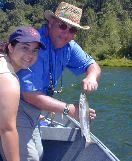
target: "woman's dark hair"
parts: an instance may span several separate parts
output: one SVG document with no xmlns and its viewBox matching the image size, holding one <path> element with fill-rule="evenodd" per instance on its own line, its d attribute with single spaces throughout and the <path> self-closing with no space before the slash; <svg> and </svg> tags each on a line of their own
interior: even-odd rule
<svg viewBox="0 0 132 161">
<path fill-rule="evenodd" d="M 5 53 L 8 55 L 9 53 L 8 47 L 9 43 L 7 42 L 3 42 L 1 43 L 0 41 L 0 47 L 1 45 L 0 52 Z M 11 46 L 15 47 L 16 44 L 19 43 L 17 40 L 13 40 L 15 41 L 10 42 Z"/>
</svg>

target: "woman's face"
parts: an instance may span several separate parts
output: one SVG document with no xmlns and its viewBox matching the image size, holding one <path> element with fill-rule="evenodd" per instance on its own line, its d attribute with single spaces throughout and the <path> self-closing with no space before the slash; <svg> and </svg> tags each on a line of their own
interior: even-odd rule
<svg viewBox="0 0 132 161">
<path fill-rule="evenodd" d="M 8 45 L 9 53 L 9 55 L 10 61 L 16 72 L 21 69 L 25 69 L 32 65 L 36 61 L 38 53 L 40 46 L 39 48 L 39 43 L 37 42 L 31 42 L 29 43 L 18 43 L 14 46 L 11 46 L 11 44 Z"/>
</svg>

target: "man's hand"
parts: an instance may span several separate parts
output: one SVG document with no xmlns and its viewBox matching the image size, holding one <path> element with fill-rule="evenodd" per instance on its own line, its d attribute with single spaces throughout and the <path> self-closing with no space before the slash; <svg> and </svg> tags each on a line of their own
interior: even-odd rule
<svg viewBox="0 0 132 161">
<path fill-rule="evenodd" d="M 96 111 L 94 109 L 90 108 L 89 109 L 90 120 L 91 118 L 92 120 L 96 118 Z"/>
<path fill-rule="evenodd" d="M 97 63 L 92 63 L 94 64 L 91 64 L 88 68 L 86 72 L 86 76 L 85 77 L 82 81 L 82 87 L 84 91 L 89 92 L 96 91 L 98 87 L 98 83 L 101 73 L 101 69 Z"/>
<path fill-rule="evenodd" d="M 69 104 L 70 113 L 69 111 L 70 116 L 75 118 L 78 119 L 79 119 L 79 105 L 77 104 Z M 96 111 L 94 109 L 90 108 L 89 109 L 89 115 L 91 120 L 92 118 L 92 120 L 96 118 Z"/>
<path fill-rule="evenodd" d="M 96 79 L 91 77 L 87 77 L 83 79 L 82 82 L 83 90 L 89 92 L 96 91 L 98 87 L 98 83 Z"/>
</svg>

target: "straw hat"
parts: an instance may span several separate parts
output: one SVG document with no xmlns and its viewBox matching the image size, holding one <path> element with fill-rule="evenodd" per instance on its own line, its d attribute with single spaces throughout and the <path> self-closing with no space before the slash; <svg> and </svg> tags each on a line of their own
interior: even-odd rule
<svg viewBox="0 0 132 161">
<path fill-rule="evenodd" d="M 46 19 L 49 20 L 50 20 L 51 17 L 55 17 L 61 20 L 70 25 L 80 29 L 84 29 L 85 30 L 91 28 L 88 26 L 82 26 L 80 25 L 80 21 L 82 14 L 82 9 L 74 6 L 65 2 L 61 2 L 55 12 L 54 14 L 52 11 L 48 10 L 47 9 L 44 13 Z"/>
</svg>

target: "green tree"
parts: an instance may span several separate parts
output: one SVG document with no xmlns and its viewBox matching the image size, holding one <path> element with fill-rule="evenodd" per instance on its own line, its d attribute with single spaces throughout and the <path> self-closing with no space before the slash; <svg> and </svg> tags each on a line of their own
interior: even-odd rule
<svg viewBox="0 0 132 161">
<path fill-rule="evenodd" d="M 3 39 L 1 40 L 6 41 L 6 37 L 9 26 L 7 24 L 8 20 L 8 16 L 4 11 L 0 10 L 0 39 Z"/>
<path fill-rule="evenodd" d="M 44 24 L 44 11 L 42 6 L 38 5 L 30 6 L 32 5 L 26 5 L 25 10 L 25 17 L 27 21 L 28 19 L 28 23 L 31 24 L 31 25 L 37 27 L 35 28 L 39 28 L 42 24 L 43 22 Z"/>
<path fill-rule="evenodd" d="M 110 4 L 112 3 L 107 3 L 105 9 L 103 16 L 103 23 L 100 24 L 100 29 L 101 33 L 100 38 L 102 38 L 104 40 L 105 44 L 108 44 L 105 46 L 109 46 L 108 50 L 106 54 L 110 56 L 116 56 L 116 53 L 120 50 L 121 46 L 120 36 L 119 35 L 119 31 L 120 27 L 118 18 L 116 13 L 114 9 L 114 5 Z M 103 49 L 103 46 L 102 47 Z"/>
<path fill-rule="evenodd" d="M 119 56 L 124 57 L 132 58 L 132 21 L 130 17 L 129 19 L 128 12 L 124 11 L 122 15 L 123 17 L 122 16 L 122 21 L 120 23 L 121 27 L 120 34 L 121 44 L 122 46 L 119 52 L 118 51 Z"/>
</svg>

